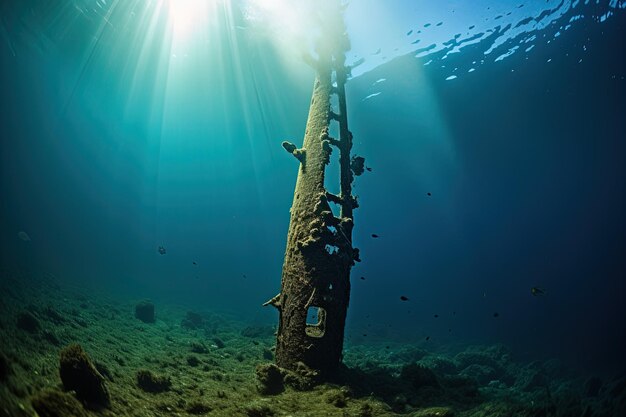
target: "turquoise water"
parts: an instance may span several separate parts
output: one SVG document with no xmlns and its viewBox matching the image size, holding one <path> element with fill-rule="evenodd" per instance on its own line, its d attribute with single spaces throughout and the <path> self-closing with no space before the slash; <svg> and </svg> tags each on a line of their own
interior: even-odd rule
<svg viewBox="0 0 626 417">
<path fill-rule="evenodd" d="M 557 357 L 571 365 L 600 370 L 623 369 L 625 296 L 625 78 L 624 46 L 626 19 L 623 1 L 427 2 L 354 0 L 346 9 L 345 18 L 353 48 L 347 59 L 354 68 L 347 87 L 349 118 L 357 152 L 371 169 L 355 181 L 360 207 L 355 214 L 354 240 L 363 261 L 353 269 L 346 345 L 383 341 L 428 341 L 437 347 L 481 343 L 504 343 L 524 359 Z M 278 292 L 297 165 L 280 145 L 283 140 L 302 143 L 314 73 L 301 59 L 315 38 L 314 6 L 306 2 L 184 1 L 46 1 L 3 2 L 0 11 L 1 98 L 0 232 L 2 268 L 46 271 L 66 280 L 136 298 L 235 312 L 253 322 L 275 324 L 276 315 L 259 305 Z M 545 296 L 532 296 L 531 287 L 545 288 Z M 328 188 L 336 192 L 336 176 L 329 175 Z"/>
</svg>

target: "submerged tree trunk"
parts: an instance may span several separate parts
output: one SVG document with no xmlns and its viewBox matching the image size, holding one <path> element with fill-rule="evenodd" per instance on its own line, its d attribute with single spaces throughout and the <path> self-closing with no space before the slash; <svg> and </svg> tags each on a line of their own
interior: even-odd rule
<svg viewBox="0 0 626 417">
<path fill-rule="evenodd" d="M 363 158 L 351 158 L 352 136 L 348 129 L 345 93 L 346 71 L 343 55 L 349 47 L 342 22 L 338 21 L 332 27 L 338 35 L 331 39 L 330 35 L 318 45 L 318 59 L 309 63 L 317 70 L 303 145 L 300 149 L 286 141 L 282 146 L 299 160 L 300 164 L 291 212 L 280 294 L 267 302 L 279 309 L 279 326 L 277 335 L 276 360 L 280 367 L 295 370 L 300 362 L 324 374 L 331 373 L 341 363 L 345 323 L 350 293 L 350 270 L 358 258 L 358 249 L 352 248 L 353 210 L 357 204 L 351 193 L 353 174 L 358 175 L 362 172 Z M 330 194 L 324 187 L 324 173 L 334 146 L 340 150 L 341 195 Z M 329 137 L 329 126 L 332 121 L 339 123 L 339 140 Z M 338 97 L 338 113 L 331 111 L 331 97 L 335 93 Z M 339 218 L 332 213 L 330 203 L 340 206 Z"/>
</svg>

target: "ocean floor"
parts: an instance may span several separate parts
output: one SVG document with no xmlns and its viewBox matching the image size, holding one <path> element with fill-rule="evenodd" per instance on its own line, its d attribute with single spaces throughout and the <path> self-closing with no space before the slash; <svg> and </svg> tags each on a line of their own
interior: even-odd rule
<svg viewBox="0 0 626 417">
<path fill-rule="evenodd" d="M 626 375 L 610 378 L 576 375 L 556 361 L 517 363 L 505 346 L 469 346 L 457 351 L 429 351 L 410 345 L 377 343 L 347 346 L 344 360 L 346 366 L 332 382 L 319 383 L 312 372 L 304 367 L 297 372 L 287 372 L 272 365 L 273 327 L 268 325 L 251 325 L 234 317 L 209 311 L 191 311 L 183 307 L 99 295 L 85 289 L 65 285 L 53 276 L 2 272 L 0 279 L 0 416 L 30 416 L 53 417 L 76 416 L 222 416 L 236 417 L 291 416 L 352 416 L 471 417 L 538 416 L 609 417 L 626 416 Z"/>
</svg>

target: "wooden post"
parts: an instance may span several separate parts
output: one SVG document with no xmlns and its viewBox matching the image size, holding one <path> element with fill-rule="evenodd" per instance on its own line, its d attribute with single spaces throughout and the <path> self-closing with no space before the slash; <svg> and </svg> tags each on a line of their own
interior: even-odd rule
<svg viewBox="0 0 626 417">
<path fill-rule="evenodd" d="M 337 14 L 325 22 L 325 35 L 318 43 L 316 60 L 309 56 L 308 62 L 316 71 L 316 75 L 303 145 L 301 149 L 289 142 L 283 142 L 283 147 L 298 160 L 299 170 L 295 189 L 282 274 L 281 292 L 264 305 L 274 305 L 279 311 L 279 325 L 277 334 L 276 361 L 278 366 L 294 370 L 301 363 L 323 374 L 332 373 L 341 362 L 345 323 L 350 294 L 350 271 L 355 261 L 360 261 L 358 249 L 352 248 L 353 209 L 357 207 L 356 199 L 351 195 L 353 176 L 363 172 L 363 159 L 358 157 L 351 158 L 352 138 L 348 125 L 345 86 L 349 69 L 345 68 L 345 52 L 350 48 L 339 7 Z M 324 173 L 334 146 L 339 149 L 341 191 L 339 195 L 330 194 L 324 187 Z M 329 137 L 329 127 L 332 122 L 339 123 L 339 139 Z M 336 112 L 331 109 L 331 97 L 337 94 L 339 106 Z M 330 204 L 336 204 L 340 207 L 339 218 L 333 214 Z"/>
</svg>

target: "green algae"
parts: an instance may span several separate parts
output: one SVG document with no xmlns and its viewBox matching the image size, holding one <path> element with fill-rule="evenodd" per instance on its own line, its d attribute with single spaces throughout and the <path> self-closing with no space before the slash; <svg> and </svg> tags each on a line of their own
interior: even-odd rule
<svg viewBox="0 0 626 417">
<path fill-rule="evenodd" d="M 40 416 L 58 416 L 85 415 L 149 417 L 165 415 L 233 417 L 260 416 L 288 416 L 387 417 L 405 415 L 415 417 L 445 416 L 466 417 L 586 415 L 597 417 L 621 415 L 626 401 L 626 382 L 619 378 L 594 381 L 594 388 L 567 375 L 554 362 L 516 363 L 504 346 L 467 347 L 456 353 L 433 352 L 411 345 L 351 345 L 345 351 L 345 366 L 330 382 L 318 383 L 313 372 L 302 366 L 299 372 L 282 370 L 269 363 L 274 342 L 271 326 L 255 326 L 245 321 L 208 311 L 198 313 L 202 318 L 199 326 L 188 328 L 182 325 L 189 308 L 155 303 L 160 313 L 155 323 L 144 323 L 134 317 L 133 300 L 111 299 L 104 295 L 71 290 L 51 281 L 22 279 L 11 283 L 11 297 L 3 297 L 0 307 L 0 365 L 5 369 L 0 379 L 0 416 L 33 416 L 36 409 Z M 109 408 L 94 412 L 83 407 L 72 392 L 60 393 L 59 357 L 60 349 L 44 337 L 43 328 L 55 333 L 64 346 L 78 342 L 91 359 L 94 368 L 106 383 L 110 399 Z M 138 384 L 137 375 L 142 372 L 166 379 L 170 384 L 167 390 L 147 393 Z M 41 324 L 40 331 L 33 333 L 17 328 L 15 319 L 25 306 L 41 306 L 28 308 Z M 469 375 L 477 366 L 490 368 L 489 381 Z M 264 384 L 282 383 L 282 388 L 268 391 L 263 390 L 265 372 L 267 379 Z M 66 414 L 68 404 L 76 409 L 76 414 Z"/>
<path fill-rule="evenodd" d="M 83 408 L 81 404 L 73 395 L 55 390 L 44 390 L 34 396 L 31 400 L 31 405 L 40 417 L 87 417 L 88 413 Z"/>
</svg>

